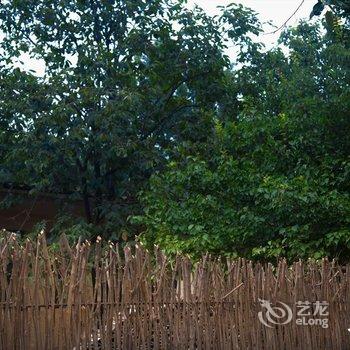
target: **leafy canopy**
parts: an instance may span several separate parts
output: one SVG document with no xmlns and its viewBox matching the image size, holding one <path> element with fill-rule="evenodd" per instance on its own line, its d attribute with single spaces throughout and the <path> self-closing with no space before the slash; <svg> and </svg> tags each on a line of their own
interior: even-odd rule
<svg viewBox="0 0 350 350">
<path fill-rule="evenodd" d="M 155 170 L 161 169 L 179 142 L 207 141 L 213 127 L 213 118 L 228 105 L 226 92 L 227 76 L 225 72 L 231 64 L 224 52 L 227 45 L 236 45 L 238 49 L 254 46 L 251 36 L 260 32 L 256 14 L 237 4 L 223 9 L 220 16 L 214 18 L 207 15 L 200 9 L 188 10 L 184 1 L 146 0 L 108 0 L 104 1 L 88 0 L 34 0 L 30 1 L 4 0 L 0 6 L 0 29 L 4 37 L 1 45 L 0 68 L 1 81 L 0 86 L 0 183 L 27 186 L 33 195 L 39 192 L 65 193 L 84 201 L 86 221 L 96 227 L 103 225 L 99 232 L 116 240 L 127 227 L 127 217 L 140 211 L 137 196 Z M 25 69 L 14 68 L 18 57 L 31 57 L 45 63 L 45 74 L 41 77 Z"/>
<path fill-rule="evenodd" d="M 217 254 L 225 254 L 272 260 L 283 255 L 291 259 L 330 256 L 348 260 L 350 255 L 350 89 L 349 43 L 332 31 L 323 34 L 318 27 L 305 22 L 282 33 L 280 41 L 288 50 L 275 49 L 268 52 L 255 52 L 248 64 L 234 74 L 233 79 L 242 96 L 238 116 L 224 122 L 217 120 L 215 135 L 211 144 L 197 153 L 184 147 L 178 152 L 182 154 L 179 160 L 170 162 L 167 170 L 152 177 L 149 190 L 142 194 L 145 207 L 144 214 L 134 220 L 145 225 L 146 231 L 140 238 L 147 244 L 157 244 L 171 254 L 180 251 L 196 256 L 206 251 Z"/>
</svg>

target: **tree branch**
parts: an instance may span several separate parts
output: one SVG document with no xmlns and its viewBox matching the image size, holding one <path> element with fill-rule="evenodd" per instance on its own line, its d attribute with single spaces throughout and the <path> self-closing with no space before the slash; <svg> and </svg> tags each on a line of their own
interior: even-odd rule
<svg viewBox="0 0 350 350">
<path fill-rule="evenodd" d="M 279 31 L 284 28 L 287 24 L 295 15 L 299 10 L 305 1 L 306 0 L 302 0 L 298 7 L 297 8 L 289 18 L 279 27 L 275 30 L 271 32 L 265 33 L 263 34 L 265 35 L 269 35 L 277 33 Z"/>
</svg>

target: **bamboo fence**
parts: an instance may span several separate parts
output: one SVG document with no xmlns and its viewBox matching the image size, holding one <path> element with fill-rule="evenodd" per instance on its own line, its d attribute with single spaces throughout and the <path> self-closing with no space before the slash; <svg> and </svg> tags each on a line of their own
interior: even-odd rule
<svg viewBox="0 0 350 350">
<path fill-rule="evenodd" d="M 19 244 L 13 235 L 0 239 L 0 349 L 6 350 L 17 349 L 180 349 L 262 349 L 274 350 L 293 349 L 350 349 L 350 315 L 349 311 L 350 287 L 350 265 L 341 266 L 333 261 L 305 262 L 299 261 L 289 266 L 283 259 L 277 265 L 254 263 L 241 259 L 233 260 L 213 258 L 207 255 L 195 264 L 182 255 L 170 260 L 157 249 L 150 253 L 138 245 L 122 249 L 111 243 L 103 247 L 99 241 L 92 246 L 87 242 L 71 247 L 63 236 L 58 251 L 52 252 L 42 234 L 36 242 L 28 241 L 24 244 Z M 303 325 L 297 324 L 298 301 L 311 302 L 311 309 L 315 311 L 314 302 L 327 301 L 329 315 L 325 316 L 328 321 L 328 328 L 313 324 Z M 261 299 L 271 302 L 275 312 L 275 323 L 264 325 L 257 315 L 265 317 L 267 309 L 263 307 Z M 291 319 L 283 320 L 283 306 L 282 302 L 288 305 L 293 315 Z"/>
</svg>

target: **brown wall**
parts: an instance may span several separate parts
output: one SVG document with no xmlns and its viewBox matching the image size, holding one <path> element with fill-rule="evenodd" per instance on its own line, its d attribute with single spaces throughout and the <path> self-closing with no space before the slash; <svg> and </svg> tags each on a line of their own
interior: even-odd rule
<svg viewBox="0 0 350 350">
<path fill-rule="evenodd" d="M 57 214 L 61 211 L 68 213 L 75 217 L 85 217 L 83 202 L 81 201 L 73 201 L 64 195 L 42 194 L 33 196 L 28 194 L 28 191 L 20 190 L 12 190 L 0 189 L 0 202 L 10 195 L 21 199 L 20 204 L 16 204 L 7 209 L 0 209 L 0 229 L 5 229 L 11 231 L 22 231 L 27 232 L 31 231 L 36 224 L 44 220 L 47 222 L 47 231 L 51 228 Z"/>
</svg>

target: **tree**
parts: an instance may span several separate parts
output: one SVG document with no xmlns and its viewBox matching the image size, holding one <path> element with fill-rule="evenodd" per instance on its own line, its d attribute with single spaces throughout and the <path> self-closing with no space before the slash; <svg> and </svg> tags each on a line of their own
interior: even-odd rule
<svg viewBox="0 0 350 350">
<path fill-rule="evenodd" d="M 236 120 L 217 121 L 215 136 L 207 148 L 197 153 L 182 148 L 183 157 L 177 162 L 170 162 L 167 170 L 152 177 L 149 190 L 142 195 L 145 207 L 144 214 L 134 220 L 145 225 L 146 231 L 140 238 L 147 244 L 156 244 L 169 253 L 180 251 L 196 256 L 208 251 L 215 254 L 229 254 L 270 260 L 283 256 L 293 259 L 328 256 L 349 260 L 350 252 L 350 153 L 350 93 L 349 89 L 350 73 L 347 59 L 349 55 L 348 43 L 341 38 L 327 33 L 323 35 L 318 26 L 302 22 L 298 27 L 289 29 L 282 34 L 280 41 L 288 50 L 279 48 L 268 52 L 253 51 L 248 61 L 233 77 L 237 92 L 240 96 L 239 113 Z"/>
<path fill-rule="evenodd" d="M 350 14 L 350 6 L 348 1 L 340 0 L 318 0 L 316 4 L 313 7 L 312 11 L 310 15 L 311 19 L 314 16 L 320 16 L 325 8 L 327 6 L 339 16 L 344 17 L 348 19 Z"/>
<path fill-rule="evenodd" d="M 255 14 L 241 6 L 232 5 L 223 9 L 220 17 L 211 18 L 198 8 L 190 12 L 184 5 L 186 1 L 144 0 L 128 1 L 64 0 L 59 2 L 43 0 L 28 1 L 6 0 L 0 6 L 0 29 L 4 34 L 2 49 L 1 116 L 1 181 L 15 185 L 27 185 L 33 194 L 40 191 L 68 193 L 74 198 L 82 198 L 85 204 L 86 222 L 94 225 L 105 224 L 99 231 L 116 240 L 126 225 L 127 216 L 138 212 L 139 206 L 136 195 L 154 171 L 161 168 L 179 142 L 206 141 L 213 128 L 213 121 L 219 107 L 225 105 L 226 73 L 230 63 L 224 52 L 228 40 L 234 40 L 238 48 L 251 45 L 251 34 L 258 34 L 260 30 Z M 45 75 L 40 77 L 25 69 L 14 68 L 14 61 L 23 54 L 42 60 L 45 65 Z"/>
</svg>

